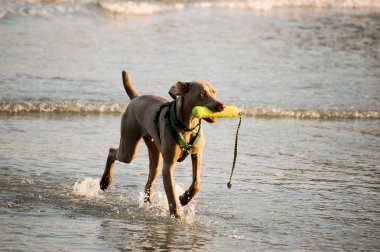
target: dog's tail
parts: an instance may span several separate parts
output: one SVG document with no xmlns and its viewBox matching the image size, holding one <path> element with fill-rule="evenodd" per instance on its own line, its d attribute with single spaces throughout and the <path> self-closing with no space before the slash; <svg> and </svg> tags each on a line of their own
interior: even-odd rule
<svg viewBox="0 0 380 252">
<path fill-rule="evenodd" d="M 135 89 L 132 84 L 126 71 L 124 71 L 123 69 L 122 74 L 123 85 L 126 92 L 130 98 L 132 100 L 137 97 L 139 96 L 139 94 Z"/>
</svg>

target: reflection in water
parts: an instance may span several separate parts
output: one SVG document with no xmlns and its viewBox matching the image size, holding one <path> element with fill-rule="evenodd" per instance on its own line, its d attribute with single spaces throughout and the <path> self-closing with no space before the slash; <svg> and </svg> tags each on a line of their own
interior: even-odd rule
<svg viewBox="0 0 380 252">
<path fill-rule="evenodd" d="M 110 247 L 122 250 L 122 251 L 143 250 L 149 250 L 158 249 L 166 251 L 170 251 L 175 249 L 184 250 L 193 250 L 202 249 L 206 243 L 211 241 L 207 232 L 200 232 L 199 228 L 195 228 L 191 225 L 188 225 L 177 220 L 169 218 L 150 218 L 140 219 L 140 220 L 132 218 L 133 219 L 125 221 L 115 220 L 106 220 L 101 223 L 100 227 L 101 227 L 99 239 L 106 241 Z"/>
</svg>

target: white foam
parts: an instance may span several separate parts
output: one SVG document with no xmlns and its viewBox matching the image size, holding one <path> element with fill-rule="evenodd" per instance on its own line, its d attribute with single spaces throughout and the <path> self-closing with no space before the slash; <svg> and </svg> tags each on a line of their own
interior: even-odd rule
<svg viewBox="0 0 380 252">
<path fill-rule="evenodd" d="M 230 238 L 238 240 L 244 240 L 244 236 L 242 235 L 237 235 L 236 233 L 236 229 L 234 229 L 232 234 L 228 236 L 230 237 Z"/>
<path fill-rule="evenodd" d="M 341 9 L 376 8 L 380 8 L 380 1 L 372 0 L 230 0 L 208 1 L 200 1 L 178 2 L 174 1 L 168 2 L 136 1 L 108 1 L 104 0 L 98 2 L 99 6 L 105 10 L 115 14 L 146 15 L 152 15 L 157 13 L 181 10 L 187 8 L 192 8 L 209 9 L 216 8 L 246 10 L 268 11 L 273 9 L 286 8 L 310 8 L 323 9 L 336 8 Z"/>
<path fill-rule="evenodd" d="M 241 107 L 239 109 L 243 116 L 251 117 L 268 118 L 277 118 L 306 119 L 316 120 L 314 119 L 329 120 L 338 119 L 359 120 L 380 120 L 380 111 L 363 110 L 359 109 L 352 108 L 348 109 L 344 108 L 328 108 L 324 109 L 320 108 L 312 108 L 308 109 L 292 108 L 268 107 Z"/>
<path fill-rule="evenodd" d="M 60 101 L 42 100 L 15 101 L 0 101 L 0 112 L 4 112 L 12 114 L 29 112 L 27 113 L 120 113 L 124 112 L 125 108 L 125 104 L 112 103 L 92 102 L 85 101 L 65 100 Z"/>
<path fill-rule="evenodd" d="M 255 10 L 266 11 L 278 8 L 314 8 L 318 9 L 337 8 L 347 9 L 348 8 L 380 8 L 380 1 L 368 0 L 256 0 L 234 1 L 220 0 L 222 1 L 206 1 L 192 4 L 194 7 L 201 8 L 219 8 L 232 9 L 251 10 Z"/>
<path fill-rule="evenodd" d="M 80 179 L 77 181 L 75 183 L 73 187 L 73 193 L 76 195 L 91 198 L 95 198 L 100 196 L 100 189 L 99 184 L 100 180 L 99 178 L 95 179 L 88 177 L 87 178 L 81 179 Z"/>
<path fill-rule="evenodd" d="M 172 11 L 184 9 L 184 5 L 179 3 L 171 4 L 160 3 L 152 2 L 147 2 L 141 1 L 143 2 L 129 1 L 99 1 L 99 6 L 105 10 L 114 14 L 119 14 L 142 15 L 150 15 L 158 13 Z"/>
<path fill-rule="evenodd" d="M 34 184 L 34 181 L 32 179 L 26 178 L 22 178 L 21 180 L 21 184 L 31 184 L 29 185 Z"/>
</svg>

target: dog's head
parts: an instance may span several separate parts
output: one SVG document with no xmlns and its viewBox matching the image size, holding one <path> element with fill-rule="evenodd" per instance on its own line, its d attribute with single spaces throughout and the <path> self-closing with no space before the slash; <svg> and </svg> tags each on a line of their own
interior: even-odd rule
<svg viewBox="0 0 380 252">
<path fill-rule="evenodd" d="M 208 108 L 214 112 L 220 112 L 224 110 L 225 105 L 216 98 L 216 91 L 214 87 L 208 82 L 203 80 L 198 80 L 190 82 L 178 82 L 174 85 L 173 85 L 169 91 L 169 93 L 174 100 L 178 96 L 182 97 L 184 103 L 188 106 L 192 108 L 196 106 L 204 106 Z M 207 122 L 212 123 L 216 123 L 216 118 L 204 118 Z"/>
</svg>

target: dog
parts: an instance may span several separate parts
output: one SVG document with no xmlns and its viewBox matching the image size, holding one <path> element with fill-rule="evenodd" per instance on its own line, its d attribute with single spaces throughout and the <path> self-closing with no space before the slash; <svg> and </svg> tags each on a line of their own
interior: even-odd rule
<svg viewBox="0 0 380 252">
<path fill-rule="evenodd" d="M 215 112 L 222 112 L 226 106 L 216 98 L 216 91 L 212 85 L 206 81 L 200 80 L 189 82 L 183 82 L 179 81 L 170 88 L 169 93 L 173 99 L 172 103 L 164 97 L 153 95 L 140 95 L 133 86 L 126 71 L 122 71 L 122 77 L 124 88 L 131 101 L 128 105 L 121 119 L 121 136 L 118 150 L 110 147 L 104 172 L 100 182 L 100 188 L 104 191 L 109 187 L 112 181 L 114 161 L 118 161 L 128 164 L 135 159 L 141 138 L 143 139 L 148 149 L 149 157 L 149 174 L 145 189 L 145 202 L 151 203 L 154 183 L 160 169 L 160 164 L 163 159 L 162 177 L 169 206 L 170 215 L 180 219 L 180 205 L 185 206 L 200 190 L 200 178 L 202 158 L 202 153 L 205 143 L 205 139 L 201 127 L 201 119 L 192 116 L 192 109 L 196 106 L 204 106 Z M 174 171 L 177 160 L 181 161 L 190 153 L 192 164 L 192 184 L 179 198 L 178 203 L 175 190 Z M 216 118 L 204 118 L 208 123 L 216 123 Z"/>
</svg>

